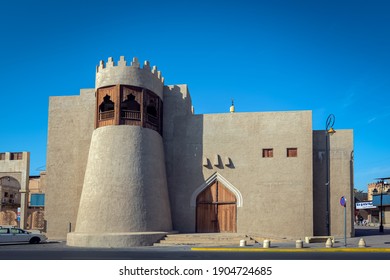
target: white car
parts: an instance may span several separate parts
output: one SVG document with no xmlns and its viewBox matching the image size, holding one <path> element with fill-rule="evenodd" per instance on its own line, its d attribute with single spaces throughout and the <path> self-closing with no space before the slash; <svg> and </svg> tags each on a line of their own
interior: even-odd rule
<svg viewBox="0 0 390 280">
<path fill-rule="evenodd" d="M 17 243 L 28 242 L 26 243 L 36 244 L 47 240 L 47 237 L 45 235 L 38 233 L 33 233 L 19 228 L 13 227 L 7 226 L 9 227 L 0 226 L 0 243 Z"/>
</svg>

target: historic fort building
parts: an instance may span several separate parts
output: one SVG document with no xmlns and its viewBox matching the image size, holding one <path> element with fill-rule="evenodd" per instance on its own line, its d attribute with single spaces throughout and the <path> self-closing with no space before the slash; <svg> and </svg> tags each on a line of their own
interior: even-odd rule
<svg viewBox="0 0 390 280">
<path fill-rule="evenodd" d="M 107 63 L 101 62 L 96 71 L 96 86 L 92 89 L 82 89 L 80 95 L 50 97 L 47 157 L 46 217 L 48 238 L 66 239 L 69 246 L 112 247 L 150 245 L 170 232 L 188 233 L 201 232 L 232 232 L 292 238 L 327 234 L 326 149 L 326 131 L 312 131 L 312 111 L 237 113 L 195 115 L 187 85 L 165 85 L 161 72 L 147 62 L 141 65 L 135 57 L 130 64 L 122 56 L 117 63 L 110 57 Z M 338 130 L 330 139 L 330 211 L 329 218 L 331 235 L 340 236 L 344 234 L 344 210 L 339 204 L 340 197 L 344 195 L 349 203 L 353 201 L 353 130 Z M 353 235 L 353 204 L 347 205 L 348 235 Z"/>
</svg>

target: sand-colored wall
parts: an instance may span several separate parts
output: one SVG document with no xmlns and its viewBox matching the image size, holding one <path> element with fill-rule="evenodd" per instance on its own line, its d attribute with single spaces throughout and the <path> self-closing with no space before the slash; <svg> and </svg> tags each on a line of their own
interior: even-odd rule
<svg viewBox="0 0 390 280">
<path fill-rule="evenodd" d="M 80 95 L 70 96 L 51 97 L 49 107 L 48 143 L 47 144 L 47 162 L 46 195 L 45 218 L 47 222 L 47 237 L 53 239 L 65 239 L 70 223 L 73 231 L 74 229 L 76 222 L 78 208 L 84 177 L 88 154 L 92 133 L 94 128 L 95 110 L 95 94 L 94 89 L 81 90 Z"/>
<path fill-rule="evenodd" d="M 191 202 L 192 195 L 210 177 L 217 172 L 232 184 L 242 194 L 242 206 L 237 209 L 237 232 L 258 233 L 269 236 L 301 237 L 313 234 L 312 151 L 312 127 L 310 111 L 288 112 L 248 113 L 194 115 L 190 112 L 189 97 L 186 86 L 176 89 L 176 95 L 170 99 L 165 96 L 164 110 L 171 113 L 164 119 L 166 156 L 167 160 L 168 178 L 174 229 L 183 232 L 195 232 L 196 207 Z M 298 148 L 298 158 L 287 158 L 286 148 Z M 262 158 L 262 151 L 266 148 L 274 148 L 274 158 Z M 180 102 L 183 106 L 178 110 L 174 110 Z M 210 164 L 205 167 L 204 163 L 208 160 Z M 181 99 L 179 92 L 182 91 Z"/>
</svg>

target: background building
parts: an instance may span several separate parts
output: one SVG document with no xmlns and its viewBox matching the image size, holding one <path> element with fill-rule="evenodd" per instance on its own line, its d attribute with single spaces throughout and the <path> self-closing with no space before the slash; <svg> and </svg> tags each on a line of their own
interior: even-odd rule
<svg viewBox="0 0 390 280">
<path fill-rule="evenodd" d="M 45 199 L 46 171 L 42 171 L 38 176 L 29 176 L 28 197 L 28 207 L 26 225 L 26 229 L 38 230 L 42 231 L 46 231 L 44 214 L 45 210 Z"/>
<path fill-rule="evenodd" d="M 30 156 L 29 152 L 4 152 L 0 154 L 0 196 L 1 200 L 0 213 L 0 224 L 11 225 L 20 225 L 23 229 L 26 224 L 27 205 L 28 193 L 29 172 Z M 18 220 L 18 207 L 20 210 L 20 217 Z"/>
<path fill-rule="evenodd" d="M 381 208 L 382 206 L 382 215 L 383 219 L 382 221 L 383 225 L 390 224 L 390 186 L 386 180 L 383 185 L 379 182 L 368 184 L 368 200 L 372 202 L 372 204 L 375 208 L 370 211 L 370 215 L 368 217 L 369 222 L 375 224 L 380 224 L 380 218 Z M 382 201 L 380 200 L 382 195 Z"/>
<path fill-rule="evenodd" d="M 29 176 L 30 164 L 30 156 L 29 152 L 2 152 L 0 155 L 0 197 L 1 201 L 0 208 L 0 225 L 14 225 L 26 229 L 45 230 L 44 223 L 44 208 L 45 172 L 41 172 L 40 176 Z"/>
<path fill-rule="evenodd" d="M 326 131 L 312 131 L 312 111 L 235 113 L 195 115 L 187 85 L 164 85 L 164 80 L 155 66 L 151 69 L 147 60 L 142 68 L 136 58 L 129 65 L 122 56 L 116 64 L 111 57 L 107 63 L 101 62 L 97 69 L 96 89 L 82 89 L 79 96 L 50 97 L 47 160 L 46 218 L 49 238 L 65 238 L 70 230 L 67 242 L 77 246 L 124 246 L 122 241 L 106 241 L 115 235 L 127 233 L 132 236 L 158 232 L 163 235 L 168 232 L 236 232 L 272 237 L 301 238 L 308 236 L 327 234 L 326 195 Z M 347 236 L 353 235 L 353 130 L 338 130 L 330 139 L 330 234 L 336 236 L 344 236 L 344 210 L 339 203 L 341 196 L 347 197 Z M 133 241 L 143 245 L 153 242 L 149 239 Z"/>
</svg>

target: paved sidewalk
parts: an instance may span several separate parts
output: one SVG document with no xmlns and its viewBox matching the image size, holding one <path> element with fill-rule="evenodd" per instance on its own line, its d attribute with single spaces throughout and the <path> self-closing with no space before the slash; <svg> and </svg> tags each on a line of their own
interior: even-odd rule
<svg viewBox="0 0 390 280">
<path fill-rule="evenodd" d="M 383 234 L 379 232 L 379 227 L 361 226 L 355 226 L 355 237 L 347 238 L 347 248 L 358 248 L 358 244 L 361 238 L 363 238 L 366 244 L 366 248 L 390 248 L 390 228 L 385 226 Z M 295 248 L 295 241 L 290 241 L 286 242 L 275 242 L 271 244 L 271 248 Z M 345 248 L 345 242 L 344 237 L 336 237 L 335 239 L 334 248 Z M 304 243 L 304 248 L 324 248 L 326 243 L 322 242 L 320 243 Z M 255 246 L 262 247 L 261 242 Z"/>
<path fill-rule="evenodd" d="M 385 226 L 383 234 L 379 232 L 379 227 L 359 226 L 355 226 L 355 237 L 347 238 L 347 242 L 345 247 L 345 242 L 344 237 L 339 236 L 335 238 L 335 243 L 333 244 L 333 248 L 338 249 L 342 249 L 349 248 L 347 249 L 359 248 L 358 244 L 361 238 L 363 238 L 366 244 L 366 248 L 377 249 L 375 250 L 382 248 L 387 250 L 385 251 L 390 251 L 390 228 Z M 183 246 L 186 247 L 192 247 L 193 250 L 203 249 L 214 250 L 218 248 L 225 250 L 230 248 L 251 249 L 256 249 L 263 248 L 263 244 L 264 243 L 260 242 L 253 245 L 248 245 L 244 247 L 240 247 L 239 244 L 232 246 L 224 245 L 226 246 L 215 246 L 211 245 L 205 247 L 204 245 L 194 246 Z M 270 249 L 288 249 L 296 248 L 296 240 L 287 240 L 285 241 L 279 241 L 281 242 L 273 241 L 270 242 Z M 325 242 L 311 243 L 307 243 L 303 242 L 304 249 L 319 249 L 326 248 Z"/>
<path fill-rule="evenodd" d="M 355 226 L 355 237 L 351 238 L 347 238 L 347 245 L 351 244 L 351 246 L 355 245 L 357 247 L 358 242 L 362 238 L 365 240 L 367 247 L 384 248 L 390 248 L 390 228 L 385 226 L 383 234 L 379 232 L 379 226 L 377 227 L 363 226 Z M 344 246 L 344 242 L 343 237 L 341 241 Z"/>
</svg>

